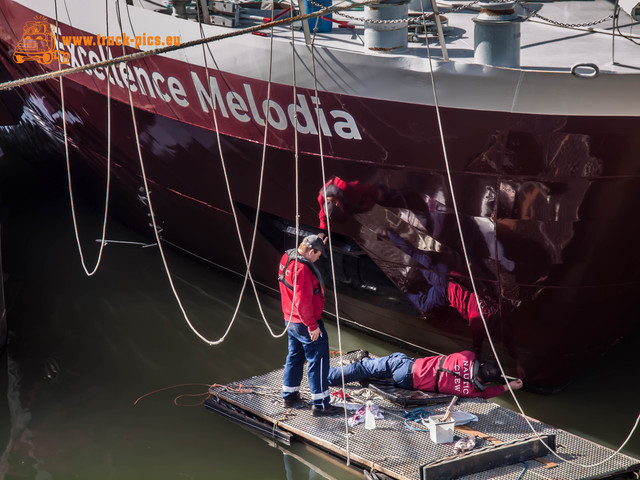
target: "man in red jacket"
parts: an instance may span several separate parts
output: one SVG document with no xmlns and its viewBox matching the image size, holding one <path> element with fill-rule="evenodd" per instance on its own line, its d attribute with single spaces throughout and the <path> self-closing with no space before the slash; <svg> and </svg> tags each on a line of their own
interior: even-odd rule
<svg viewBox="0 0 640 480">
<path fill-rule="evenodd" d="M 330 397 L 327 378 L 329 367 L 329 351 L 328 336 L 321 318 L 325 300 L 324 293 L 324 283 L 320 272 L 314 264 L 324 252 L 325 241 L 317 235 L 306 236 L 297 249 L 288 250 L 283 256 L 280 262 L 278 279 L 280 284 L 281 301 L 285 322 L 290 322 L 288 328 L 288 353 L 284 370 L 282 391 L 285 407 L 290 408 L 300 403 L 299 389 L 302 380 L 305 358 L 308 362 L 307 372 L 311 397 L 312 415 L 317 416 L 338 414 L 341 410 L 330 405 Z"/>
<path fill-rule="evenodd" d="M 506 385 L 486 385 L 487 383 L 500 381 L 501 374 L 496 362 L 491 360 L 481 363 L 475 358 L 474 353 L 468 350 L 443 356 L 435 356 L 413 359 L 402 353 L 394 353 L 385 357 L 371 358 L 364 352 L 361 356 L 361 360 L 344 366 L 344 383 L 368 379 L 392 378 L 397 386 L 401 388 L 457 395 L 461 397 L 479 397 L 487 399 L 497 396 L 509 389 Z M 329 386 L 338 386 L 342 384 L 342 373 L 340 368 L 331 368 L 328 376 Z M 522 380 L 517 379 L 509 382 L 512 390 L 519 390 L 523 385 Z"/>
</svg>

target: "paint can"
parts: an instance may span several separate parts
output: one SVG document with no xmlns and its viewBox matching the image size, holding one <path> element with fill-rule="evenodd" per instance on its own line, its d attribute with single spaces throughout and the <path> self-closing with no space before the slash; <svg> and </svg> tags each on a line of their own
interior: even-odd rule
<svg viewBox="0 0 640 480">
<path fill-rule="evenodd" d="M 455 420 L 451 418 L 446 422 L 441 421 L 444 415 L 433 415 L 429 417 L 429 425 L 430 437 L 432 441 L 438 444 L 443 443 L 449 443 L 453 441 Z"/>
</svg>

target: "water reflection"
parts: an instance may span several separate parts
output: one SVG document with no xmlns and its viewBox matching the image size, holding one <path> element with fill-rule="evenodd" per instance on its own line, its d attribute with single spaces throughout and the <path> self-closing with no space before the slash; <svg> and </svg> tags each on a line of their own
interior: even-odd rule
<svg viewBox="0 0 640 480">
<path fill-rule="evenodd" d="M 538 137 L 510 131 L 494 133 L 485 149 L 452 172 L 452 181 L 457 194 L 454 206 L 447 175 L 437 172 L 374 169 L 365 177 L 329 170 L 334 175 L 320 190 L 318 196 L 319 229 L 327 229 L 327 217 L 332 221 L 332 230 L 352 239 L 394 284 L 406 298 L 410 301 L 426 332 L 439 331 L 463 348 L 469 348 L 481 357 L 488 339 L 483 317 L 510 374 L 524 378 L 528 369 L 531 388 L 558 388 L 569 380 L 571 368 L 579 369 L 585 344 L 592 345 L 591 351 L 608 348 L 607 336 L 618 327 L 613 325 L 597 333 L 599 327 L 582 331 L 580 340 L 574 336 L 551 342 L 532 333 L 526 325 L 540 321 L 540 332 L 556 327 L 567 329 L 578 323 L 600 325 L 598 317 L 612 306 L 624 310 L 627 304 L 623 301 L 604 302 L 601 297 L 614 295 L 609 285 L 622 281 L 615 274 L 618 266 L 590 264 L 589 272 L 598 272 L 595 278 L 587 278 L 582 263 L 569 249 L 601 249 L 598 234 L 585 234 L 585 202 L 592 186 L 603 173 L 603 164 L 593 153 L 588 137 L 561 132 Z M 339 254 L 335 258 L 337 279 L 343 284 L 359 284 L 347 274 L 347 256 Z M 549 359 L 553 350 L 563 349 L 568 360 L 564 371 L 555 370 Z M 407 332 L 391 323 L 381 326 L 371 321 L 375 327 L 410 342 Z M 416 341 L 422 346 L 445 348 L 434 343 Z M 460 323 L 446 324 L 454 315 Z M 620 325 L 626 324 L 624 315 L 618 315 Z M 578 294 L 589 298 L 577 301 Z"/>
<path fill-rule="evenodd" d="M 318 194 L 319 214 L 319 228 L 323 229 L 327 229 L 327 218 L 331 222 L 343 223 L 356 213 L 363 213 L 370 210 L 376 202 L 382 200 L 384 193 L 382 189 L 358 180 L 346 182 L 339 177 L 333 176 L 320 190 Z"/>
<path fill-rule="evenodd" d="M 315 480 L 324 479 L 333 480 L 335 478 L 325 473 L 317 467 L 299 457 L 283 451 L 283 458 L 286 475 L 286 480 Z"/>
</svg>

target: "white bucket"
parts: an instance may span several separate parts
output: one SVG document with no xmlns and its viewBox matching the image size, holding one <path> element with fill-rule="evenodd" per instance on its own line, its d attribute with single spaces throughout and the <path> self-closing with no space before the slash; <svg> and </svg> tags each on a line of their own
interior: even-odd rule
<svg viewBox="0 0 640 480">
<path fill-rule="evenodd" d="M 453 441 L 455 420 L 452 418 L 445 422 L 440 421 L 444 415 L 433 415 L 429 417 L 429 427 L 431 440 L 437 444 L 444 443 L 449 443 Z"/>
</svg>

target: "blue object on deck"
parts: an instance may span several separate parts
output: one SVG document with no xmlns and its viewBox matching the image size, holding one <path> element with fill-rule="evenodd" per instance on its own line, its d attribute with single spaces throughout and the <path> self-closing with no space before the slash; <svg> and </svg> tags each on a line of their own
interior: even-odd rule
<svg viewBox="0 0 640 480">
<path fill-rule="evenodd" d="M 307 21 L 312 34 L 317 24 L 317 33 L 324 33 L 332 31 L 332 22 L 320 17 L 316 17 L 308 20 Z M 319 3 L 323 8 L 332 6 L 332 0 L 305 0 L 305 5 L 307 14 L 319 11 L 322 8 L 318 6 Z M 328 14 L 324 17 L 331 18 L 331 14 Z"/>
</svg>

